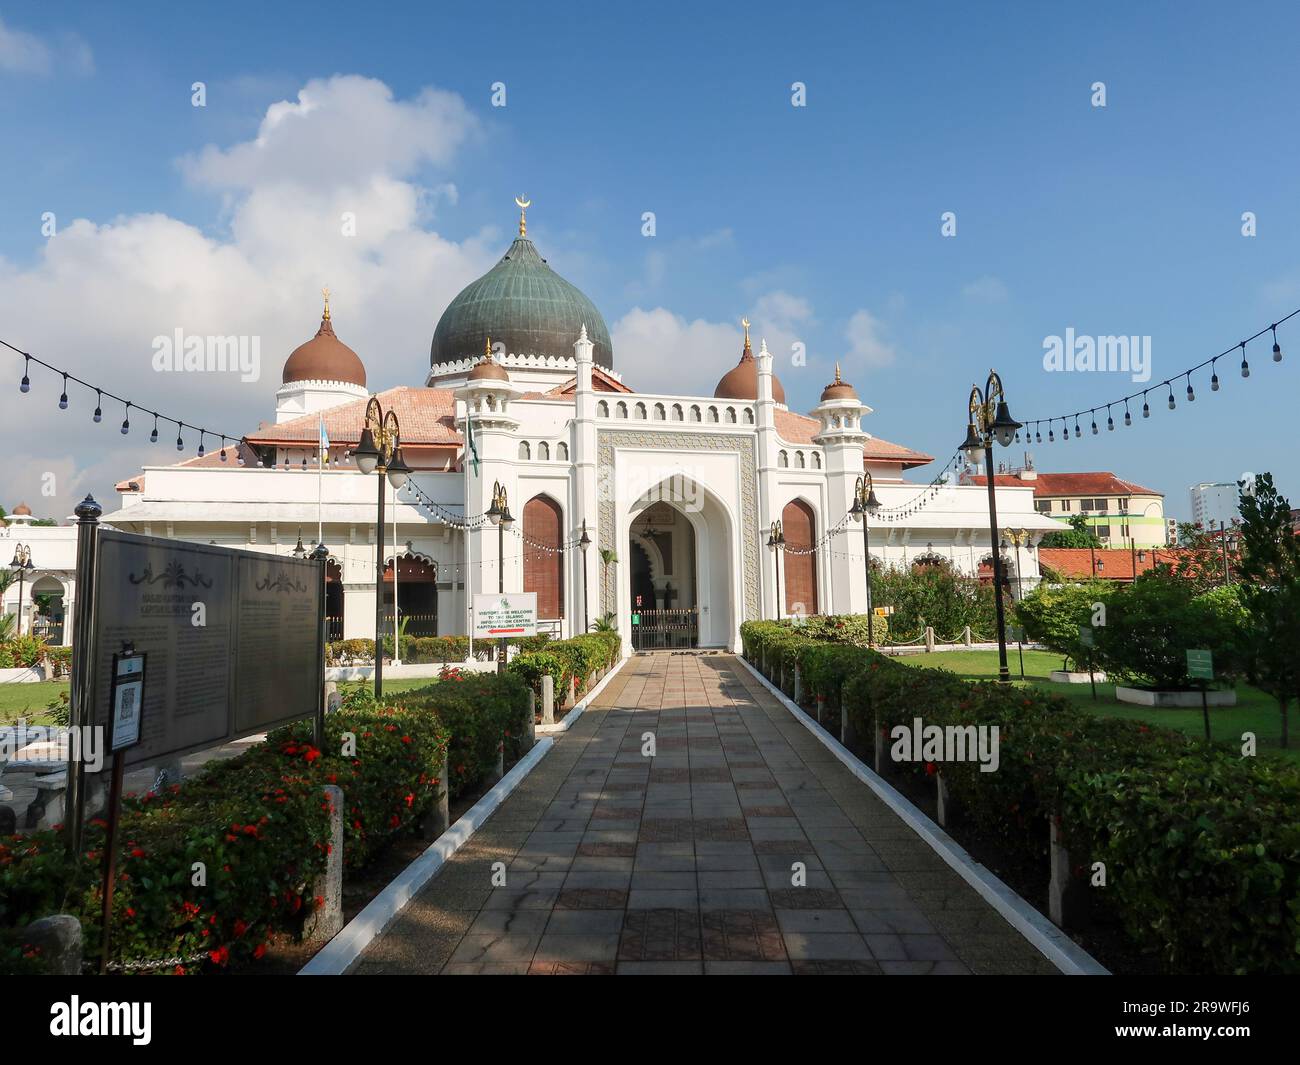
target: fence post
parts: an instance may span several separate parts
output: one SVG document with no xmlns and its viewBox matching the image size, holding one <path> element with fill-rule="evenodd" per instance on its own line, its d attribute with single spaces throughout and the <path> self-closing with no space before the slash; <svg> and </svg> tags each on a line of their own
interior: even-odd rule
<svg viewBox="0 0 1300 1065">
<path fill-rule="evenodd" d="M 94 674 L 94 621 L 98 547 L 98 520 L 103 510 L 90 494 L 74 509 L 77 517 L 76 594 L 70 692 L 70 729 L 77 730 L 93 724 Z M 77 756 L 76 745 L 70 745 L 66 797 L 66 842 L 68 855 L 81 854 L 84 825 L 84 762 Z"/>
<path fill-rule="evenodd" d="M 504 754 L 505 738 L 503 735 L 499 742 L 498 758 L 489 776 L 490 783 L 494 784 L 500 781 L 504 776 Z"/>
<path fill-rule="evenodd" d="M 852 751 L 856 744 L 856 733 L 851 723 L 845 700 L 841 691 L 840 704 L 840 718 L 841 728 L 840 743 L 848 750 Z"/>
<path fill-rule="evenodd" d="M 940 827 L 946 828 L 955 820 L 956 809 L 941 770 L 935 774 L 936 784 L 936 820 Z"/>
<path fill-rule="evenodd" d="M 970 625 L 965 625 L 963 632 L 963 638 L 965 646 L 970 647 L 972 646 L 972 635 Z"/>
<path fill-rule="evenodd" d="M 1061 929 L 1077 929 L 1086 927 L 1089 923 L 1089 901 L 1083 884 L 1072 875 L 1070 852 L 1062 841 L 1059 815 L 1049 815 L 1050 845 L 1049 917 Z"/>
<path fill-rule="evenodd" d="M 343 927 L 342 885 L 343 879 L 343 823 L 342 818 L 344 798 L 342 789 L 336 785 L 327 785 L 322 789 L 330 807 L 330 844 L 324 876 L 314 884 L 314 895 L 323 901 L 308 917 L 304 927 L 303 941 L 312 944 L 323 944 L 333 938 Z"/>
<path fill-rule="evenodd" d="M 797 705 L 801 702 L 803 693 L 802 690 L 802 682 L 800 666 L 796 663 L 794 667 L 793 690 L 793 700 Z"/>
<path fill-rule="evenodd" d="M 438 776 L 437 792 L 434 804 L 425 818 L 423 829 L 423 835 L 426 840 L 435 840 L 450 827 L 449 806 L 449 745 L 444 750 Z"/>
<path fill-rule="evenodd" d="M 542 725 L 551 725 L 555 724 L 554 707 L 554 678 L 548 674 L 541 677 L 542 699 Z"/>
<path fill-rule="evenodd" d="M 927 653 L 935 651 L 935 634 L 932 626 L 927 625 L 925 629 L 925 640 Z"/>
</svg>

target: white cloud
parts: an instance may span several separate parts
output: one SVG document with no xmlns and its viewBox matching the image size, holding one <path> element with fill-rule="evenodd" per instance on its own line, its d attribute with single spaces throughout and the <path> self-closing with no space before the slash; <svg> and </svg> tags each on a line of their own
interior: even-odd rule
<svg viewBox="0 0 1300 1065">
<path fill-rule="evenodd" d="M 1006 285 L 998 277 L 986 275 L 964 286 L 962 290 L 963 297 L 969 301 L 982 304 L 995 304 L 1005 302 L 1009 295 Z"/>
<path fill-rule="evenodd" d="M 852 315 L 845 331 L 845 336 L 849 343 L 847 358 L 848 366 L 880 367 L 892 364 L 897 358 L 896 348 L 882 336 L 883 324 L 867 309 L 860 309 Z"/>
<path fill-rule="evenodd" d="M 75 34 L 65 33 L 59 35 L 51 44 L 36 35 L 9 27 L 0 18 L 0 72 L 47 77 L 56 73 L 69 72 L 76 75 L 88 75 L 94 72 L 93 53 L 88 45 Z"/>
<path fill-rule="evenodd" d="M 416 167 L 445 164 L 477 127 L 460 100 L 432 90 L 400 102 L 380 83 L 351 76 L 309 83 L 295 104 L 273 105 L 253 142 L 206 150 L 183 164 L 188 177 L 199 183 L 230 189 L 228 232 L 214 235 L 191 223 L 157 213 L 125 216 L 100 223 L 82 218 L 63 225 L 29 267 L 0 260 L 0 315 L 8 341 L 147 407 L 238 436 L 273 416 L 273 397 L 288 352 L 313 335 L 319 322 L 321 285 L 331 286 L 335 330 L 363 358 L 372 388 L 421 381 L 428 364 L 428 345 L 441 308 L 467 283 L 490 267 L 501 251 L 492 233 L 455 243 L 426 228 L 430 201 L 454 204 L 454 188 L 433 181 L 427 188 L 410 177 Z M 138 471 L 141 460 L 166 465 L 181 457 L 173 445 L 146 443 L 151 420 L 136 412 L 131 436 L 120 436 L 121 406 L 104 403 L 104 422 L 93 424 L 94 394 L 71 385 L 69 411 L 58 410 L 59 377 L 34 367 L 32 393 L 5 400 L 4 438 L 26 441 L 21 462 L 10 452 L 0 473 L 0 503 L 11 507 L 24 496 L 36 511 L 63 518 L 88 490 L 109 510 L 117 508 L 111 482 Z M 247 335 L 261 338 L 261 380 L 245 385 L 235 374 L 158 374 L 151 368 L 152 338 L 178 329 L 193 335 Z M 56 473 L 59 495 L 38 507 L 39 473 Z M 357 236 L 342 236 L 340 214 L 356 215 Z M 7 369 L 15 383 L 22 370 L 20 358 Z"/>
</svg>

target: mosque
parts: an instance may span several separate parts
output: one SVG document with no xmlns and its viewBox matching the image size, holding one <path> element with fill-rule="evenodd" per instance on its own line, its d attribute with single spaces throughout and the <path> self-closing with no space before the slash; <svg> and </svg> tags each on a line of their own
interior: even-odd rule
<svg viewBox="0 0 1300 1065">
<path fill-rule="evenodd" d="M 582 632 L 604 618 L 622 631 L 626 650 L 657 647 L 737 648 L 744 620 L 794 614 L 866 612 L 868 591 L 858 484 L 869 479 L 876 497 L 865 518 L 873 566 L 907 566 L 939 557 L 966 574 L 992 573 L 986 488 L 960 484 L 955 458 L 943 471 L 912 473 L 936 462 L 931 455 L 876 437 L 866 428 L 871 408 L 838 370 L 809 414 L 791 411 L 764 342 L 754 351 L 747 326 L 739 359 L 707 397 L 638 392 L 635 365 L 617 369 L 610 332 L 593 302 L 556 272 L 528 237 L 522 209 L 518 235 L 498 263 L 453 298 L 434 328 L 425 380 L 369 394 L 364 360 L 341 339 L 327 297 L 319 329 L 285 360 L 273 418 L 238 444 L 175 465 L 149 467 L 117 484 L 121 506 L 103 520 L 127 531 L 284 554 L 311 550 L 319 538 L 329 549 L 327 607 L 331 638 L 373 637 L 381 566 L 384 612 L 410 636 L 469 632 L 471 595 L 478 592 L 535 591 L 541 628 L 562 636 Z M 355 456 L 376 405 L 396 431 L 407 480 L 396 488 Z M 1039 535 L 1060 525 L 1035 511 L 1032 487 L 997 486 L 998 523 Z M 1005 553 L 1013 583 L 1026 591 L 1039 576 L 1033 552 Z M 382 558 L 377 558 L 379 484 L 385 494 Z"/>
</svg>

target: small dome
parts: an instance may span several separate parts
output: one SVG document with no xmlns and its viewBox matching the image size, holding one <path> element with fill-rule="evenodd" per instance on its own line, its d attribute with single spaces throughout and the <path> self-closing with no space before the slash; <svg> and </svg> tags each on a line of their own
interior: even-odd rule
<svg viewBox="0 0 1300 1065">
<path fill-rule="evenodd" d="M 833 400 L 846 400 L 861 401 L 855 389 L 841 378 L 839 362 L 836 363 L 834 381 L 825 388 L 821 395 L 821 403 Z"/>
<path fill-rule="evenodd" d="M 509 382 L 509 373 L 493 359 L 491 351 L 491 342 L 488 338 L 482 360 L 472 368 L 467 376 L 467 381 L 471 382 L 483 380 Z"/>
<path fill-rule="evenodd" d="M 757 362 L 752 353 L 748 333 L 748 323 L 746 323 L 744 348 L 739 363 L 724 375 L 718 383 L 714 393 L 715 398 L 748 401 L 755 401 L 758 397 L 758 377 Z M 786 404 L 786 398 L 783 387 L 776 375 L 772 373 L 771 378 L 773 397 L 777 403 Z"/>
<path fill-rule="evenodd" d="M 15 516 L 31 516 L 32 512 L 29 506 L 24 502 L 20 502 L 14 509 L 12 513 Z"/>
<path fill-rule="evenodd" d="M 314 337 L 294 350 L 285 363 L 282 375 L 282 384 L 300 381 L 324 381 L 348 383 L 364 387 L 366 383 L 366 372 L 361 359 L 351 348 L 339 341 L 333 330 L 327 298 L 319 330 Z"/>
</svg>

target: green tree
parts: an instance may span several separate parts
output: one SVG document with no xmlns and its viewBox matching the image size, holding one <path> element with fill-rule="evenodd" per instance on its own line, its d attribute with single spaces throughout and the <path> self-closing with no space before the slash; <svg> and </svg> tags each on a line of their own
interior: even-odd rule
<svg viewBox="0 0 1300 1065">
<path fill-rule="evenodd" d="M 1095 548 L 1105 546 L 1088 525 L 1088 519 L 1084 514 L 1078 514 L 1068 518 L 1069 530 L 1045 533 L 1040 542 L 1040 547 L 1055 548 Z"/>
<path fill-rule="evenodd" d="M 1281 716 L 1281 746 L 1289 746 L 1288 705 L 1300 696 L 1300 543 L 1293 529 L 1290 503 L 1276 491 L 1271 474 L 1259 475 L 1248 490 L 1244 485 L 1240 497 L 1242 549 L 1237 568 L 1242 599 L 1247 615 L 1246 666 L 1251 682 L 1276 698 Z"/>
<path fill-rule="evenodd" d="M 1105 608 L 1115 589 L 1113 583 L 1101 580 L 1088 580 L 1076 583 L 1052 584 L 1042 582 L 1015 604 L 1015 617 L 1024 628 L 1026 637 L 1063 656 L 1063 667 L 1082 666 L 1087 660 L 1087 652 L 1080 639 L 1080 627 L 1092 625 L 1100 607 Z"/>
</svg>

